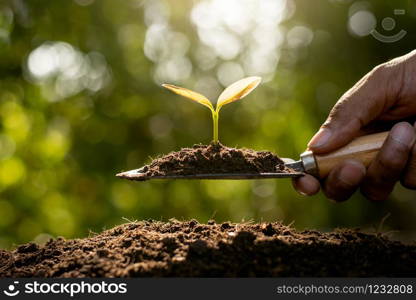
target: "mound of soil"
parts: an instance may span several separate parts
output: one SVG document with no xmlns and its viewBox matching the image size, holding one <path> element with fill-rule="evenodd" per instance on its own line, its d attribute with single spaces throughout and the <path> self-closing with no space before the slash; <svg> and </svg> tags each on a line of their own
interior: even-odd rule
<svg viewBox="0 0 416 300">
<path fill-rule="evenodd" d="M 182 222 L 172 220 L 167 223 L 151 221 L 147 221 L 124 224 L 90 238 L 71 240 L 60 238 L 52 240 L 42 247 L 32 243 L 19 246 L 15 251 L 0 251 L 0 277 L 94 277 L 173 276 L 177 277 L 194 276 L 204 277 L 293 276 L 395 276 L 416 277 L 416 246 L 403 244 L 397 241 L 392 241 L 380 234 L 367 234 L 354 230 L 340 230 L 328 233 L 322 233 L 315 231 L 305 231 L 299 232 L 279 223 L 245 224 L 217 223 L 210 221 L 206 224 L 200 224 L 196 221 Z"/>
<path fill-rule="evenodd" d="M 229 173 L 285 173 L 294 171 L 285 166 L 283 161 L 273 153 L 268 151 L 256 151 L 249 149 L 244 149 L 230 148 L 218 143 L 219 144 L 201 145 L 195 145 L 191 148 L 184 148 L 177 152 L 172 152 L 154 160 L 148 165 L 141 170 L 148 176 L 185 175 L 206 174 Z"/>
</svg>

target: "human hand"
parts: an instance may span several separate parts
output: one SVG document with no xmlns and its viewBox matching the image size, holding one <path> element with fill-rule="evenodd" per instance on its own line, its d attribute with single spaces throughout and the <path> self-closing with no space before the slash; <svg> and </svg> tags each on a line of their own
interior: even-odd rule
<svg viewBox="0 0 416 300">
<path fill-rule="evenodd" d="M 378 66 L 365 76 L 341 97 L 331 111 L 326 121 L 308 144 L 309 149 L 317 154 L 321 154 L 333 151 L 347 144 L 354 138 L 365 133 L 370 128 L 375 128 L 381 123 L 386 122 L 397 121 L 416 116 L 416 50 L 408 54 Z M 306 175 L 292 181 L 296 190 L 305 195 L 312 195 L 317 193 L 322 185 L 324 192 L 328 198 L 338 201 L 345 201 L 360 187 L 362 193 L 370 200 L 385 200 L 392 191 L 397 181 L 401 181 L 402 185 L 411 189 L 416 189 L 416 124 L 412 125 L 406 122 L 400 122 L 393 126 L 388 137 L 374 160 L 367 169 L 359 160 L 348 160 L 341 163 L 330 172 L 327 178 L 320 181 L 311 175 Z"/>
</svg>

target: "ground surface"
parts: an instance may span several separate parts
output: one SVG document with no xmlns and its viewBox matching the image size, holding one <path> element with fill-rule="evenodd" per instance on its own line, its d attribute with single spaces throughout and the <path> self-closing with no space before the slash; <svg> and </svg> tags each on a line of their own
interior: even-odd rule
<svg viewBox="0 0 416 300">
<path fill-rule="evenodd" d="M 286 168 L 282 160 L 270 151 L 257 151 L 249 149 L 230 148 L 220 144 L 200 145 L 195 145 L 191 148 L 184 148 L 179 151 L 170 153 L 154 160 L 148 165 L 144 167 L 143 171 L 148 176 L 181 175 L 224 173 L 272 173 L 277 172 L 281 173 L 290 172 L 290 169 Z"/>
<path fill-rule="evenodd" d="M 203 277 L 290 276 L 416 276 L 416 246 L 389 240 L 381 235 L 366 234 L 352 230 L 341 230 L 328 233 L 313 231 L 298 232 L 279 223 L 247 224 L 216 223 L 200 224 L 196 221 L 182 222 L 173 220 L 166 223 L 151 221 L 147 221 L 125 224 L 89 238 L 72 240 L 55 239 L 42 246 L 31 243 L 20 246 L 12 252 L 0 250 L 0 277 L 21 276 L 73 277 L 132 276 L 199 276 Z"/>
</svg>

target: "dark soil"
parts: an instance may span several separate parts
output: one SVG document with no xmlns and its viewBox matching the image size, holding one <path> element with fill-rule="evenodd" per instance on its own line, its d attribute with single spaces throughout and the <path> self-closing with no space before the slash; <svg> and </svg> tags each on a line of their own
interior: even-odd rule
<svg viewBox="0 0 416 300">
<path fill-rule="evenodd" d="M 200 224 L 196 221 L 182 222 L 172 220 L 167 223 L 151 221 L 147 221 L 125 224 L 89 238 L 72 240 L 59 239 L 51 240 L 43 247 L 32 243 L 19 246 L 15 251 L 0 251 L 0 277 L 33 277 L 87 277 L 173 276 L 177 277 L 194 276 L 204 277 L 291 276 L 395 276 L 416 277 L 416 245 L 405 245 L 397 241 L 392 241 L 380 234 L 368 234 L 353 230 L 339 230 L 328 233 L 313 231 L 299 232 L 279 223 L 246 224 L 216 223 L 212 220 L 206 224 Z"/>
<path fill-rule="evenodd" d="M 231 173 L 283 173 L 292 172 L 294 171 L 286 167 L 281 159 L 271 152 L 265 151 L 256 151 L 249 149 L 240 149 L 227 147 L 220 144 L 200 145 L 195 145 L 191 148 L 184 148 L 177 152 L 172 152 L 154 160 L 148 165 L 144 167 L 143 171 L 148 176 L 183 175 L 206 174 Z"/>
</svg>

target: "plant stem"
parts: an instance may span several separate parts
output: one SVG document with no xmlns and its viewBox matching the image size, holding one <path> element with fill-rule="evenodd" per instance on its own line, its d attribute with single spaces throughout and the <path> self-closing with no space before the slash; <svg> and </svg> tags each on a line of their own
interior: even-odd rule
<svg viewBox="0 0 416 300">
<path fill-rule="evenodd" d="M 219 116 L 218 111 L 214 111 L 213 109 L 212 113 L 213 125 L 213 141 L 216 145 L 219 141 L 218 136 L 218 122 Z"/>
</svg>

